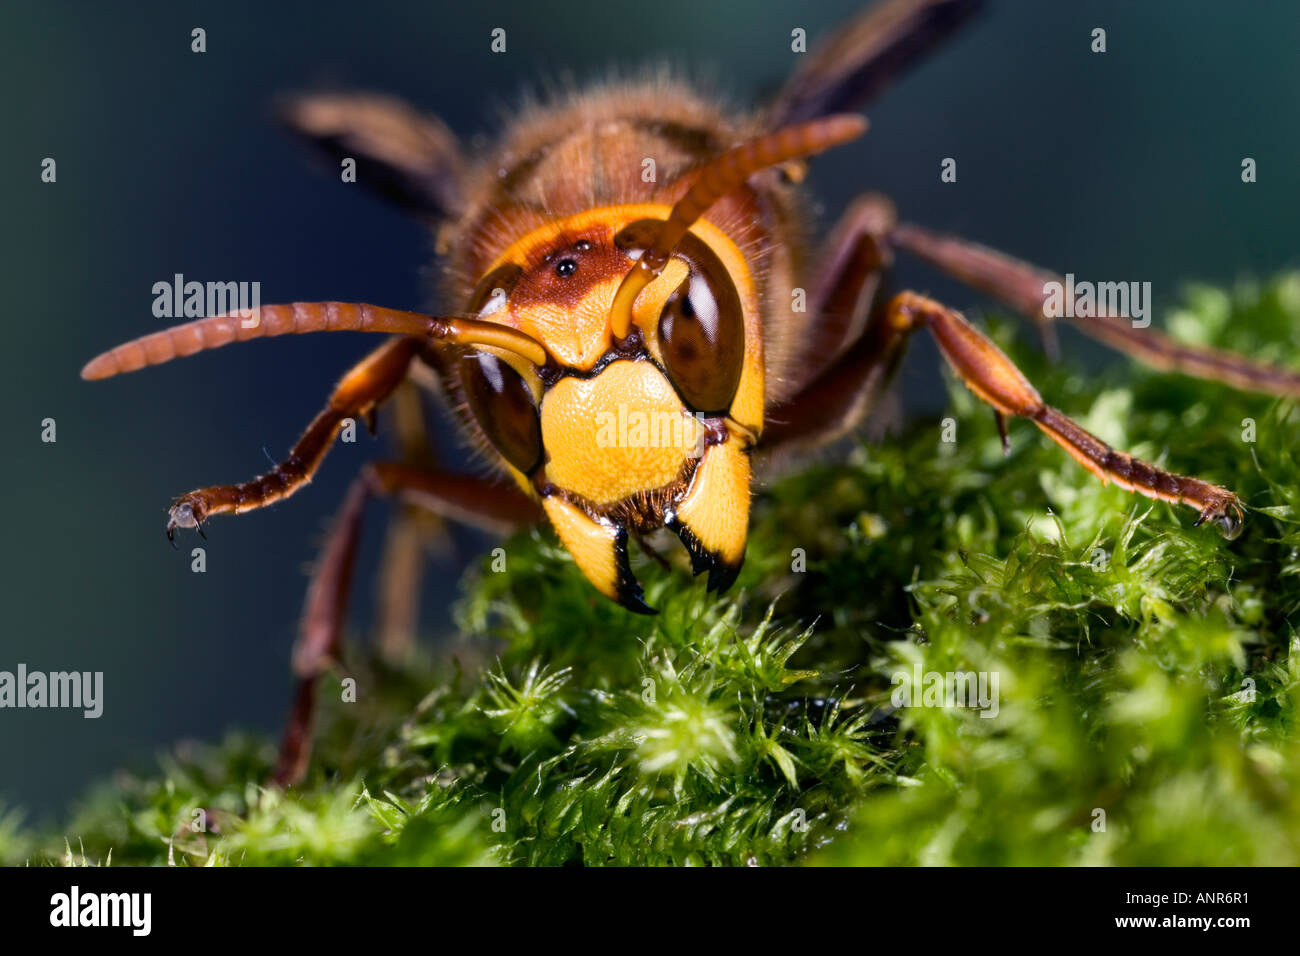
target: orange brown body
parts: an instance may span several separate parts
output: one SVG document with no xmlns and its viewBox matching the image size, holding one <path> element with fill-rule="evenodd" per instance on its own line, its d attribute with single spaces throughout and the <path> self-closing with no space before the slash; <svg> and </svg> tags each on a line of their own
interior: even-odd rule
<svg viewBox="0 0 1300 956">
<path fill-rule="evenodd" d="M 445 313 L 435 316 L 343 302 L 264 306 L 253 324 L 231 315 L 206 318 L 119 346 L 89 363 L 82 376 L 98 379 L 234 341 L 290 333 L 351 330 L 389 333 L 389 339 L 347 375 L 283 463 L 251 481 L 190 491 L 172 503 L 166 529 L 198 528 L 215 514 L 253 510 L 284 498 L 308 481 L 347 419 L 365 417 L 418 381 L 448 396 L 462 426 L 506 482 L 450 473 L 433 462 L 410 402 L 393 401 L 404 451 L 398 460 L 370 465 L 354 484 L 314 576 L 294 661 L 300 682 L 277 779 L 291 781 L 305 769 L 317 677 L 340 656 L 340 629 L 365 500 L 378 494 L 404 502 L 397 520 L 409 528 L 426 511 L 503 530 L 545 519 L 596 590 L 632 611 L 649 612 L 628 560 L 629 539 L 666 526 L 676 533 L 713 591 L 729 587 L 743 561 L 756 452 L 826 443 L 855 427 L 879 399 L 913 331 L 927 329 L 950 366 L 997 415 L 1026 418 L 1098 477 L 1151 497 L 1192 506 L 1230 536 L 1239 530 L 1244 507 L 1228 489 L 1157 468 L 1109 447 L 1049 405 L 1001 351 L 958 313 L 913 292 L 885 295 L 882 281 L 897 251 L 910 252 L 1029 316 L 1050 336 L 1043 284 L 1052 274 L 971 243 L 901 223 L 885 198 L 867 193 L 846 210 L 818 251 L 804 217 L 804 159 L 862 135 L 866 120 L 842 111 L 874 98 L 901 69 L 943 39 L 980 5 L 976 0 L 888 0 L 860 15 L 794 75 L 769 108 L 734 117 L 679 82 L 660 80 L 601 87 L 525 111 L 487 153 L 470 163 L 446 126 L 391 99 L 363 95 L 298 97 L 283 112 L 290 128 L 335 156 L 361 156 L 360 175 L 434 225 Z M 1278 394 L 1300 395 L 1300 375 L 1225 353 L 1175 344 L 1155 331 L 1139 333 L 1120 315 L 1080 323 L 1083 330 L 1152 364 Z M 411 580 L 410 546 L 389 555 L 394 579 Z"/>
</svg>

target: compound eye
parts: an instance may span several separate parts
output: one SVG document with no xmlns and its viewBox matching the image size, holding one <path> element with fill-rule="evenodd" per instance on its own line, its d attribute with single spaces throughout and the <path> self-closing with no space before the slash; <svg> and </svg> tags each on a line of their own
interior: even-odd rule
<svg viewBox="0 0 1300 956">
<path fill-rule="evenodd" d="M 690 267 L 689 275 L 668 299 L 660 316 L 657 333 L 664 364 L 674 385 L 693 410 L 708 414 L 726 414 L 738 387 L 743 369 L 745 341 L 744 319 L 739 295 L 723 263 L 705 242 L 692 234 L 685 235 L 673 253 Z M 653 243 L 663 222 L 643 219 L 626 226 L 615 238 L 615 245 L 635 260 Z"/>
<path fill-rule="evenodd" d="M 485 319 L 504 307 L 509 296 L 522 275 L 523 271 L 520 266 L 512 263 L 507 263 L 491 271 L 481 280 L 471 298 L 468 311 L 474 318 Z"/>
<path fill-rule="evenodd" d="M 470 352 L 459 361 L 459 373 L 471 411 L 490 442 L 509 463 L 525 474 L 531 473 L 541 463 L 542 445 L 538 411 L 531 392 L 521 376 L 507 363 L 489 352 Z"/>
<path fill-rule="evenodd" d="M 737 389 L 743 370 L 745 331 L 739 296 L 725 271 L 719 273 L 710 268 L 724 269 L 709 250 L 713 263 L 697 258 L 691 265 L 691 273 L 666 301 L 658 323 L 658 337 L 665 367 L 674 385 L 694 410 L 708 414 L 726 414 Z"/>
</svg>

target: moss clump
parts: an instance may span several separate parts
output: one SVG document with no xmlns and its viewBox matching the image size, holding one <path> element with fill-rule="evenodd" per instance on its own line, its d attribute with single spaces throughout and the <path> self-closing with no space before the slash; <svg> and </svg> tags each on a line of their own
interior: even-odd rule
<svg viewBox="0 0 1300 956">
<path fill-rule="evenodd" d="M 1029 426 L 1012 424 L 1013 453 L 1002 457 L 992 416 L 958 385 L 949 383 L 958 441 L 942 443 L 937 421 L 912 421 L 905 434 L 770 482 L 758 498 L 748 560 L 734 597 L 716 601 L 679 566 L 639 565 L 657 619 L 632 616 L 596 597 L 548 533 L 524 534 L 507 543 L 508 571 L 471 570 L 458 613 L 470 660 L 490 639 L 497 658 L 478 663 L 418 662 L 396 671 L 358 660 L 363 703 L 327 706 L 316 763 L 304 787 L 285 796 L 259 788 L 272 756 L 268 742 L 235 736 L 219 746 L 181 748 L 151 776 L 122 778 L 90 794 L 79 813 L 55 831 L 32 833 L 0 813 L 0 860 L 24 862 L 227 864 L 697 863 L 1300 864 L 1300 634 L 1300 479 L 1297 406 L 1116 362 L 1101 378 L 1069 365 L 1052 368 L 1013 338 L 1014 326 L 995 321 L 993 333 L 1055 403 L 1113 444 L 1234 488 L 1253 506 L 1244 536 L 1231 544 L 1191 524 L 1191 513 L 1101 486 Z M 1177 336 L 1281 360 L 1300 319 L 1300 274 L 1259 286 L 1192 290 L 1168 324 Z M 997 675 L 997 716 L 958 706 L 893 707 L 891 697 L 920 673 Z"/>
</svg>

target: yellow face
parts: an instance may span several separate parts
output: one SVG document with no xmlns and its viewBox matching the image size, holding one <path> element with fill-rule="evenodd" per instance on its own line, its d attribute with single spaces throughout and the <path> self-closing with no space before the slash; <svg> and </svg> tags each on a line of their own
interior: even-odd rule
<svg viewBox="0 0 1300 956">
<path fill-rule="evenodd" d="M 620 341 L 611 332 L 610 313 L 616 290 L 671 210 L 666 206 L 645 204 L 594 209 L 533 230 L 506 249 L 489 268 L 469 304 L 472 315 L 522 331 L 544 345 L 549 361 L 540 369 L 511 352 L 486 350 L 464 356 L 460 364 L 461 382 L 472 413 L 520 486 L 539 497 L 562 542 L 597 589 L 630 609 L 649 613 L 627 561 L 627 535 L 666 526 L 675 531 L 689 550 L 695 572 L 709 571 L 709 589 L 724 590 L 734 579 L 744 557 L 750 490 L 749 451 L 761 432 L 764 410 L 763 354 L 757 293 L 746 259 L 728 236 L 704 219 L 695 224 L 663 272 L 636 299 L 631 333 Z"/>
</svg>

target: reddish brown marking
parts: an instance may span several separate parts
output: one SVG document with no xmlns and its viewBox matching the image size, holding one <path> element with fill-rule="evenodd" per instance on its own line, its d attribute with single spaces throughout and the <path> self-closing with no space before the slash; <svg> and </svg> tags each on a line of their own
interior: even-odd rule
<svg viewBox="0 0 1300 956">
<path fill-rule="evenodd" d="M 582 235 L 559 237 L 554 244 L 529 256 L 530 261 L 510 297 L 512 306 L 522 309 L 537 305 L 557 306 L 569 310 L 576 309 L 593 288 L 614 278 L 622 278 L 633 262 L 613 244 L 613 225 L 585 230 Z M 576 268 L 570 276 L 560 276 L 556 267 L 565 260 L 571 260 Z M 578 247 L 584 241 L 590 245 L 585 250 Z"/>
</svg>

